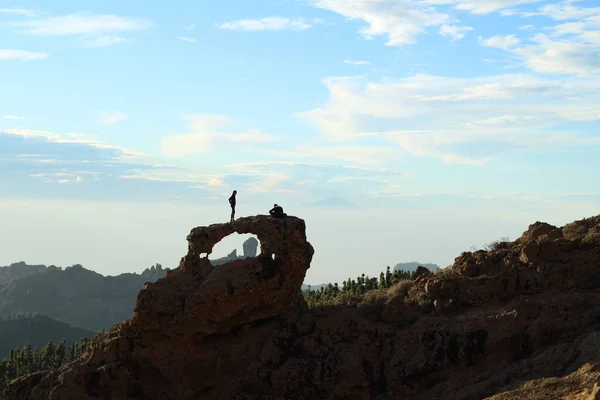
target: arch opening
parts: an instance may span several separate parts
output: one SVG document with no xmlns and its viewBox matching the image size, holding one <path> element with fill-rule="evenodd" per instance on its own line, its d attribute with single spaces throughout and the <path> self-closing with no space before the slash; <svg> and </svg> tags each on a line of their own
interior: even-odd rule
<svg viewBox="0 0 600 400">
<path fill-rule="evenodd" d="M 261 243 L 257 236 L 252 234 L 243 234 L 233 233 L 224 238 L 214 246 L 211 253 L 208 258 L 213 267 L 224 264 L 231 261 L 243 259 L 251 257 L 256 257 L 261 251 Z"/>
</svg>

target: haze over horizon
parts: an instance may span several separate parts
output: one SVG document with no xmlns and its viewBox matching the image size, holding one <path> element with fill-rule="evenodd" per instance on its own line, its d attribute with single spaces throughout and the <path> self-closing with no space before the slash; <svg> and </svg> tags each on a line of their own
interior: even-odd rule
<svg viewBox="0 0 600 400">
<path fill-rule="evenodd" d="M 238 189 L 237 217 L 266 212 L 277 201 L 287 213 L 306 219 L 308 239 L 317 251 L 305 282 L 317 284 L 381 270 L 407 260 L 448 266 L 461 252 L 507 235 L 513 240 L 537 220 L 559 225 L 600 213 L 600 182 L 593 172 L 600 170 L 600 7 L 593 0 L 352 0 L 227 1 L 204 4 L 187 0 L 174 5 L 156 1 L 88 1 L 84 7 L 72 0 L 50 5 L 40 0 L 23 0 L 0 7 L 0 178 L 0 266 L 19 261 L 66 266 L 80 264 L 104 274 L 140 271 L 158 262 L 171 269 L 186 252 L 185 236 L 192 227 L 229 220 L 228 196 Z M 214 254 L 222 257 L 242 242 L 234 236 L 219 244 Z"/>
</svg>

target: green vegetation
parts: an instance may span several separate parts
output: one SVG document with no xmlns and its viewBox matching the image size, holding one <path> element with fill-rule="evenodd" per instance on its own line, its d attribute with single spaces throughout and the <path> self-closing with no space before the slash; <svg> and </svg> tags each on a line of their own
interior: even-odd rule
<svg viewBox="0 0 600 400">
<path fill-rule="evenodd" d="M 348 278 L 348 280 L 342 282 L 341 286 L 337 283 L 330 283 L 314 291 L 310 286 L 304 293 L 305 298 L 309 307 L 314 307 L 332 305 L 369 303 L 380 303 L 386 301 L 388 297 L 388 289 L 405 280 L 409 280 L 411 275 L 411 271 L 399 270 L 391 271 L 389 266 L 386 271 L 380 273 L 379 278 L 366 276 L 363 274 L 355 279 Z"/>
<path fill-rule="evenodd" d="M 39 349 L 35 348 L 28 344 L 20 348 L 10 350 L 9 355 L 0 362 L 0 392 L 2 392 L 8 383 L 17 378 L 39 371 L 57 369 L 62 365 L 76 359 L 88 350 L 91 340 L 92 339 L 84 337 L 68 346 L 65 338 L 56 344 L 51 341 Z"/>
<path fill-rule="evenodd" d="M 50 339 L 56 343 L 64 338 L 67 343 L 74 343 L 82 337 L 94 337 L 98 332 L 77 327 L 38 313 L 16 313 L 0 318 L 0 359 L 8 355 L 11 349 L 20 347 L 27 343 L 36 348 L 45 345 Z"/>
</svg>

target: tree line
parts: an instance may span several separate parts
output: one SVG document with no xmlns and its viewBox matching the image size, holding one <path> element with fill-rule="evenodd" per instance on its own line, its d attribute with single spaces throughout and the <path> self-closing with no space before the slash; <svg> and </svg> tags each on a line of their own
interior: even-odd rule
<svg viewBox="0 0 600 400">
<path fill-rule="evenodd" d="M 349 278 L 340 285 L 337 282 L 328 284 L 314 291 L 310 285 L 304 293 L 305 299 L 309 307 L 313 307 L 336 304 L 336 300 L 341 300 L 341 298 L 353 300 L 359 299 L 374 292 L 387 289 L 395 285 L 401 281 L 410 279 L 411 275 L 411 271 L 399 270 L 391 271 L 389 265 L 385 272 L 380 273 L 379 278 L 366 276 L 362 274 L 355 279 Z"/>
<path fill-rule="evenodd" d="M 20 348 L 10 349 L 10 354 L 0 361 L 0 394 L 8 383 L 17 378 L 40 371 L 57 369 L 64 364 L 74 361 L 88 350 L 91 342 L 90 338 L 84 337 L 68 346 L 63 338 L 58 344 L 54 344 L 51 340 L 45 345 L 39 349 L 33 348 L 29 343 Z"/>
</svg>

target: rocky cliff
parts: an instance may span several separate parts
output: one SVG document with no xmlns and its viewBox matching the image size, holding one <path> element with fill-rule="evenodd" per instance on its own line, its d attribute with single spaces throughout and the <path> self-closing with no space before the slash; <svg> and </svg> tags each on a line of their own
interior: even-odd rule
<svg viewBox="0 0 600 400">
<path fill-rule="evenodd" d="M 232 223 L 196 228 L 187 236 L 189 251 L 177 267 L 156 283 L 149 284 L 139 293 L 133 318 L 118 325 L 94 342 L 91 350 L 77 360 L 56 371 L 37 373 L 13 382 L 4 394 L 3 399 L 438 399 L 524 399 L 595 398 L 595 384 L 600 378 L 600 216 L 557 227 L 535 222 L 517 241 L 497 244 L 491 251 L 467 252 L 458 257 L 452 267 L 435 273 L 420 268 L 409 281 L 392 288 L 384 303 L 307 309 L 299 290 L 314 251 L 306 239 L 304 222 L 297 218 L 277 219 L 261 216 L 240 219 Z M 213 267 L 205 256 L 220 239 L 234 232 L 257 234 L 262 246 L 258 256 Z"/>
</svg>

